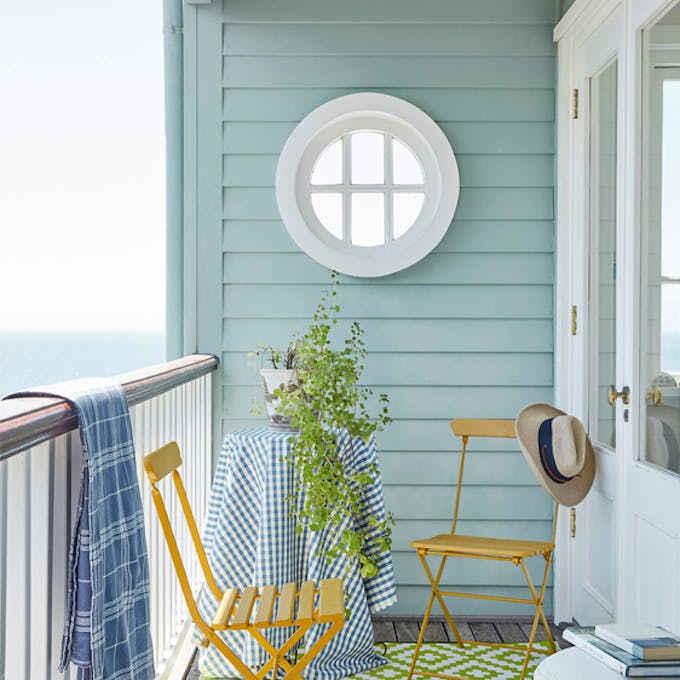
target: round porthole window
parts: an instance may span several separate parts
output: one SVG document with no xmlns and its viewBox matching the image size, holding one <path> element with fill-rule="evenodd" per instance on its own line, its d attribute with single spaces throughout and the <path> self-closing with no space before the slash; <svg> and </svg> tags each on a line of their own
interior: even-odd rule
<svg viewBox="0 0 680 680">
<path fill-rule="evenodd" d="M 451 223 L 459 196 L 459 175 L 454 153 L 444 133 L 426 113 L 404 100 L 378 93 L 360 93 L 335 99 L 314 110 L 295 128 L 284 146 L 277 169 L 276 192 L 279 209 L 286 228 L 300 248 L 321 264 L 349 275 L 368 277 L 383 276 L 406 268 L 424 257 L 438 244 Z"/>
</svg>

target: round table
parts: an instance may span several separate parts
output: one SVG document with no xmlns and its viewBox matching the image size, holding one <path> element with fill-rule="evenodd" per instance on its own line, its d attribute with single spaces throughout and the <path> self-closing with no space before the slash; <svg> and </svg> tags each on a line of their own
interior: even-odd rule
<svg viewBox="0 0 680 680">
<path fill-rule="evenodd" d="M 387 662 L 374 651 L 371 615 L 396 601 L 396 589 L 390 551 L 381 550 L 378 554 L 379 573 L 375 577 L 362 579 L 358 561 L 351 564 L 347 573 L 342 556 L 330 564 L 318 549 L 332 536 L 327 532 L 296 531 L 296 523 L 286 498 L 295 491 L 295 471 L 287 459 L 295 433 L 271 428 L 259 428 L 233 432 L 226 437 L 221 450 L 210 496 L 203 540 L 211 567 L 220 588 L 254 586 L 311 580 L 317 583 L 326 578 L 345 578 L 346 607 L 351 613 L 343 628 L 306 668 L 305 680 L 337 680 L 353 674 L 370 670 Z M 375 440 L 351 439 L 345 430 L 338 433 L 338 453 L 346 469 L 356 472 L 369 471 L 378 464 Z M 230 631 L 224 634 L 225 640 L 232 648 L 241 650 L 240 656 L 248 666 L 257 667 L 267 659 L 258 645 L 241 631 Z M 346 520 L 365 526 L 369 515 L 386 517 L 381 480 L 379 474 L 373 484 L 366 488 L 364 498 L 365 515 Z M 211 647 L 202 653 L 198 668 L 205 674 L 214 677 L 231 677 L 235 674 L 222 655 Z M 209 589 L 204 589 L 199 605 L 202 615 L 210 621 L 217 604 L 216 599 Z M 276 647 L 282 644 L 291 632 L 285 629 L 269 629 L 266 635 Z M 321 633 L 320 629 L 309 632 L 305 641 L 308 648 Z M 335 527 L 334 532 L 341 532 L 343 527 Z"/>
<path fill-rule="evenodd" d="M 549 656 L 540 663 L 536 669 L 533 680 L 623 680 L 623 677 L 596 659 L 575 647 L 571 647 Z"/>
</svg>

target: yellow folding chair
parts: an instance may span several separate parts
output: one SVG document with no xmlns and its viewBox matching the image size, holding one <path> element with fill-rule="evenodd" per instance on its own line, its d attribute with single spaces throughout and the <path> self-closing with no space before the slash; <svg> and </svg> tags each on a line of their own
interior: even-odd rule
<svg viewBox="0 0 680 680">
<path fill-rule="evenodd" d="M 444 601 L 445 596 L 531 604 L 536 607 L 520 678 L 524 679 L 532 651 L 551 653 L 557 650 L 543 610 L 543 601 L 554 550 L 558 505 L 555 506 L 552 539 L 548 542 L 467 536 L 456 533 L 467 444 L 471 437 L 496 438 L 515 438 L 514 420 L 466 419 L 453 419 L 450 424 L 454 434 L 462 438 L 462 444 L 451 532 L 412 542 L 411 546 L 416 549 L 431 587 L 431 591 L 408 675 L 409 680 L 415 675 L 433 676 L 467 680 L 461 676 L 437 674 L 417 669 L 417 663 L 427 625 L 435 599 L 439 604 L 459 646 L 470 644 L 516 648 L 506 644 L 463 640 Z M 449 557 L 458 557 L 507 562 L 520 567 L 527 583 L 532 598 L 513 598 L 440 590 L 440 584 L 445 565 Z M 541 555 L 545 561 L 545 568 L 541 585 L 537 592 L 526 566 L 525 559 Z M 533 647 L 539 619 L 544 629 L 549 643 L 549 651 Z M 427 556 L 440 557 L 440 563 L 435 577 L 428 564 Z"/>
<path fill-rule="evenodd" d="M 274 680 L 280 667 L 284 672 L 282 677 L 288 679 L 300 678 L 303 670 L 344 625 L 344 607 L 343 584 L 341 579 L 321 580 L 318 590 L 312 581 L 304 581 L 298 591 L 296 583 L 286 583 L 278 593 L 275 584 L 259 588 L 250 585 L 241 591 L 232 587 L 222 592 L 214 579 L 178 469 L 182 463 L 179 447 L 176 442 L 172 442 L 144 457 L 144 467 L 152 488 L 153 499 L 191 618 L 204 636 L 202 645 L 207 647 L 212 643 L 236 669 L 248 680 L 262 679 L 271 671 Z M 219 601 L 211 623 L 202 618 L 192 591 L 161 493 L 156 485 L 170 473 L 178 496 L 207 585 Z M 245 630 L 270 654 L 270 658 L 255 674 L 224 641 L 217 632 L 229 630 Z M 304 655 L 292 665 L 286 657 L 303 638 L 309 629 L 316 624 L 331 624 L 328 628 Z M 269 627 L 291 627 L 296 628 L 286 642 L 277 650 L 261 632 Z M 276 601 L 279 606 L 274 615 Z M 258 605 L 254 614 L 256 601 Z"/>
</svg>

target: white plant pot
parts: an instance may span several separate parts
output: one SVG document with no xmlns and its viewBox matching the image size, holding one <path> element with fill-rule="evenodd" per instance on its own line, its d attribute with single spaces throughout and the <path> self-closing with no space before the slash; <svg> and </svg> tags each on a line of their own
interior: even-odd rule
<svg viewBox="0 0 680 680">
<path fill-rule="evenodd" d="M 270 426 L 290 429 L 290 417 L 283 416 L 277 411 L 280 404 L 280 399 L 274 395 L 275 390 L 280 389 L 284 391 L 290 391 L 298 387 L 298 372 L 294 369 L 268 369 L 264 368 L 259 370 L 263 381 L 265 406 Z"/>
</svg>

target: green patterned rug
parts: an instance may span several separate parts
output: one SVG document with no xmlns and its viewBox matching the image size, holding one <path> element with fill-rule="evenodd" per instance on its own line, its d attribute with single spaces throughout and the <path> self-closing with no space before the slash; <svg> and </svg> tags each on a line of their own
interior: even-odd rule
<svg viewBox="0 0 680 680">
<path fill-rule="evenodd" d="M 475 645 L 468 645 L 462 648 L 450 643 L 423 643 L 418 661 L 418 668 L 425 671 L 466 677 L 472 680 L 511 680 L 519 677 L 526 649 L 521 645 L 517 645 L 517 649 L 499 648 Z M 415 643 L 387 643 L 387 657 L 390 663 L 372 671 L 352 676 L 352 680 L 406 680 L 415 648 Z M 541 660 L 545 658 L 545 654 L 533 652 L 530 660 L 526 678 L 533 678 L 533 671 Z M 536 643 L 535 647 L 548 650 L 548 643 Z M 382 653 L 381 645 L 377 645 L 377 650 Z M 414 676 L 414 678 L 421 679 L 428 676 Z"/>
</svg>

